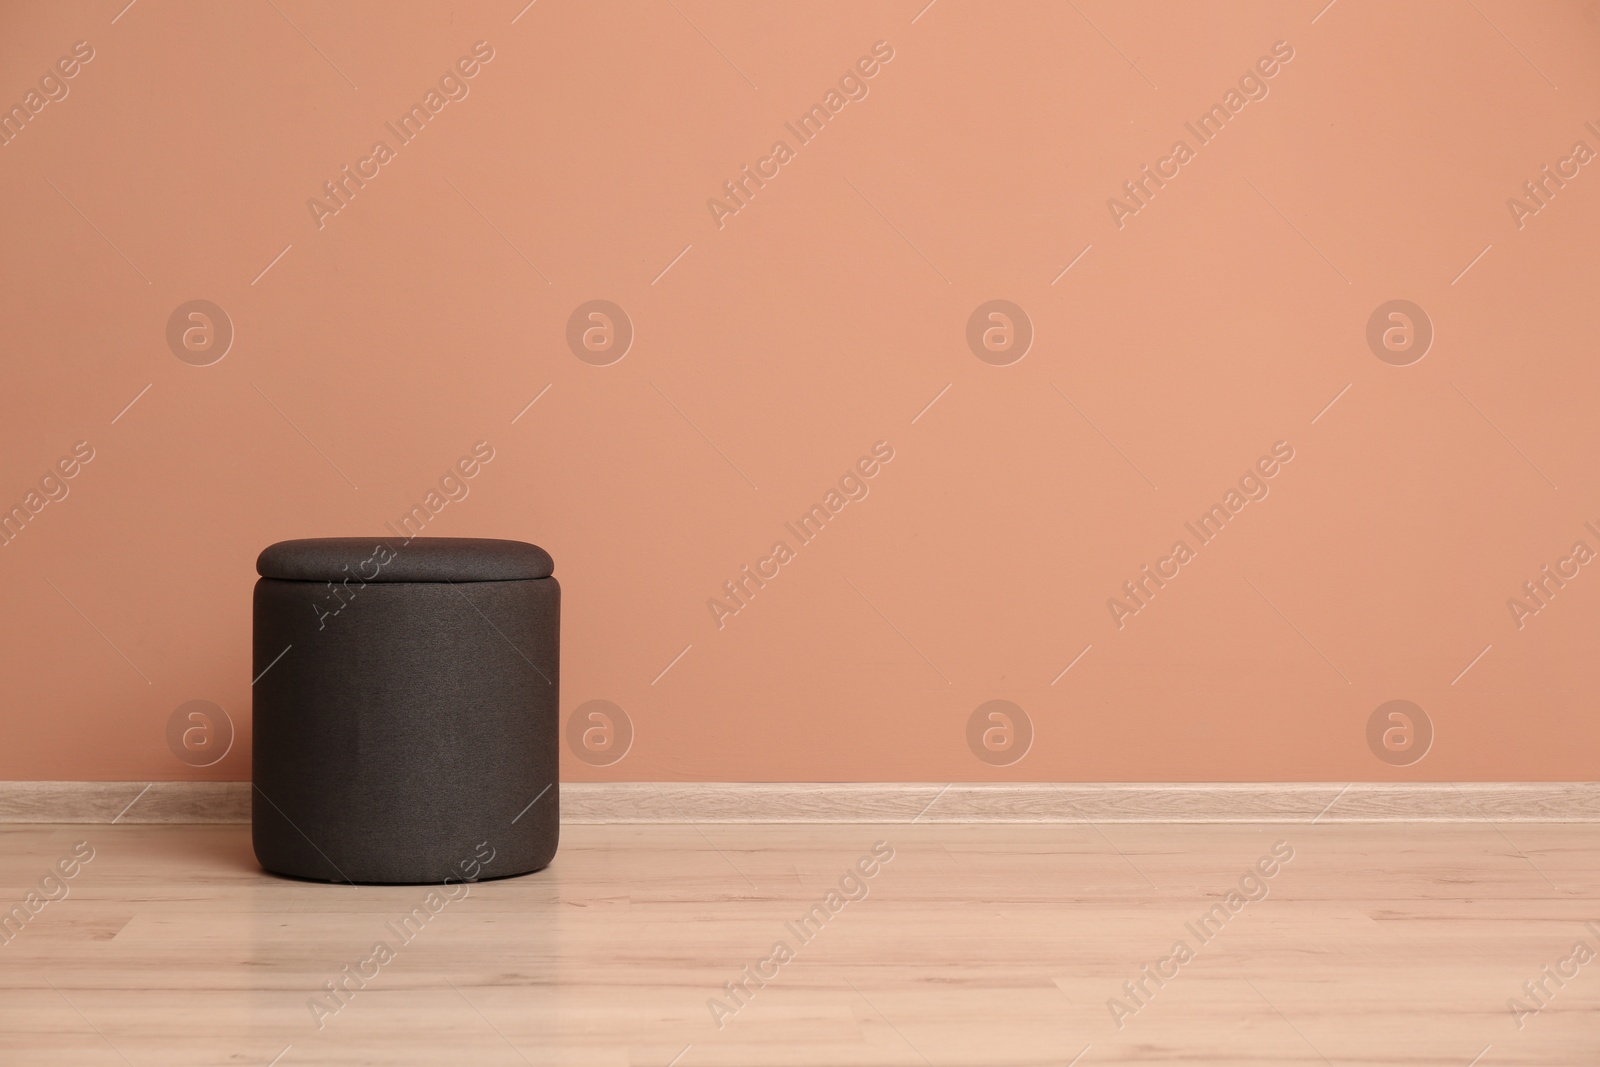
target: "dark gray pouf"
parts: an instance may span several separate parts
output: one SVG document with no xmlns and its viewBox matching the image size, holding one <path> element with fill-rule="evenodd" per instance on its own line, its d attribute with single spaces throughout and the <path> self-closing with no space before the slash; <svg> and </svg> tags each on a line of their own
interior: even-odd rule
<svg viewBox="0 0 1600 1067">
<path fill-rule="evenodd" d="M 555 855 L 559 833 L 558 776 L 559 589 L 550 556 L 537 546 L 516 541 L 455 538 L 328 538 L 279 542 L 260 553 L 254 597 L 253 838 L 256 857 L 267 870 L 307 879 L 359 883 L 435 884 L 525 874 L 545 867 Z"/>
</svg>

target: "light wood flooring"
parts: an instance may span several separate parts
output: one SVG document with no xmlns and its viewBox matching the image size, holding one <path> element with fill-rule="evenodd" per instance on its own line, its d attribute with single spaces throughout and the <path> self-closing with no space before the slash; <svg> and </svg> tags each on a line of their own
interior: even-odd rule
<svg viewBox="0 0 1600 1067">
<path fill-rule="evenodd" d="M 0 928 L 0 1065 L 306 1065 L 310 1064 L 633 1065 L 688 1067 L 779 1065 L 1400 1065 L 1600 1065 L 1600 956 L 1600 919 L 1600 834 L 1594 824 L 1098 825 L 568 825 L 555 864 L 536 876 L 478 883 L 451 901 L 418 887 L 357 888 L 286 881 L 258 870 L 245 826 L 0 825 L 0 918 L 20 904 L 28 918 Z M 406 940 L 391 925 L 422 908 Z M 748 967 L 768 974 L 733 996 Z M 342 978 L 350 992 L 330 998 L 324 983 Z M 73 878 L 45 879 L 65 859 Z"/>
</svg>

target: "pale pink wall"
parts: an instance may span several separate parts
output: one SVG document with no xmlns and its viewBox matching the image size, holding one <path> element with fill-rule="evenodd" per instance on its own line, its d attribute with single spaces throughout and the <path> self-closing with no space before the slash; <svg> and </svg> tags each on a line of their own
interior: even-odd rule
<svg viewBox="0 0 1600 1067">
<path fill-rule="evenodd" d="M 596 699 L 624 708 L 635 734 L 625 757 L 603 768 L 563 751 L 569 778 L 788 780 L 1563 779 L 1595 777 L 1600 565 L 1583 565 L 1538 612 L 1517 620 L 1507 601 L 1579 543 L 1600 551 L 1598 165 L 1582 165 L 1539 207 L 1523 184 L 1600 145 L 1600 7 L 1506 2 L 1165 5 L 1006 3 L 743 3 L 221 4 L 8 4 L 0 15 L 0 103 L 38 106 L 0 151 L 0 507 L 16 506 L 79 441 L 94 455 L 0 552 L 1 778 L 243 778 L 249 773 L 249 598 L 257 550 L 284 537 L 381 532 L 480 440 L 495 456 L 427 532 L 526 538 L 552 551 L 566 596 L 563 716 Z M 568 349 L 568 317 L 594 298 L 623 307 L 636 335 L 621 361 L 593 366 Z M 1422 360 L 1397 367 L 1368 347 L 1368 318 L 1397 298 L 1420 305 L 1436 334 Z M 1035 333 L 1024 359 L 997 367 L 968 348 L 968 318 L 991 299 L 1020 306 Z M 1424 759 L 1397 769 L 1368 742 L 1374 710 L 1396 698 L 1420 706 L 1436 733 Z M 220 306 L 235 335 L 220 362 L 191 366 L 168 345 L 168 318 L 192 299 Z M 239 732 L 230 752 L 208 768 L 168 744 L 174 710 L 195 699 L 221 706 Z M 1277 445 L 1294 451 L 1211 545 L 1184 529 Z M 894 451 L 812 544 L 784 530 L 880 442 Z M 1121 629 L 1106 602 L 1182 538 L 1195 554 Z M 719 628 L 709 600 L 782 538 L 795 558 Z M 385 129 L 480 43 L 478 64 L 411 144 Z M 807 145 L 786 128 L 876 49 L 871 77 Z M 989 700 L 1015 703 L 1032 723 L 1032 747 L 979 759 Z M 307 203 L 381 139 L 395 152 L 336 215 Z M 1261 86 L 1210 144 L 1185 129 L 1274 51 Z M 1182 138 L 1194 153 L 1135 214 L 1107 203 Z M 793 153 L 736 214 L 707 204 L 782 139 Z M 26 96 L 81 41 L 73 77 Z"/>
</svg>

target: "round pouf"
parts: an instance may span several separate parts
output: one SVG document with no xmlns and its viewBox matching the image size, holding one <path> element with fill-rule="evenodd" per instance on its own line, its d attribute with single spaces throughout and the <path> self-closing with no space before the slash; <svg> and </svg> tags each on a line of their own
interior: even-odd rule
<svg viewBox="0 0 1600 1067">
<path fill-rule="evenodd" d="M 439 884 L 529 873 L 551 863 L 559 835 L 558 778 L 559 589 L 549 554 L 532 544 L 505 540 L 452 538 L 327 538 L 279 542 L 260 553 L 254 598 L 253 841 L 257 859 L 269 871 L 307 879 L 368 884 Z"/>
</svg>

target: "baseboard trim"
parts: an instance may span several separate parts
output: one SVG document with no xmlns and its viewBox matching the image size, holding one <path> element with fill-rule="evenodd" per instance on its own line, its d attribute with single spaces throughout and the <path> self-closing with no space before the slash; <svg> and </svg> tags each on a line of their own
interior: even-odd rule
<svg viewBox="0 0 1600 1067">
<path fill-rule="evenodd" d="M 250 819 L 250 782 L 154 782 L 0 781 L 0 823 L 72 823 L 95 824 L 119 823 L 150 824 L 177 823 L 248 823 Z"/>
<path fill-rule="evenodd" d="M 562 819 L 569 824 L 642 823 L 1054 823 L 1564 822 L 1600 822 L 1600 783 L 746 783 L 625 782 L 621 783 L 564 783 L 561 788 Z M 238 824 L 250 822 L 249 782 L 0 782 L 0 823 Z"/>
</svg>

